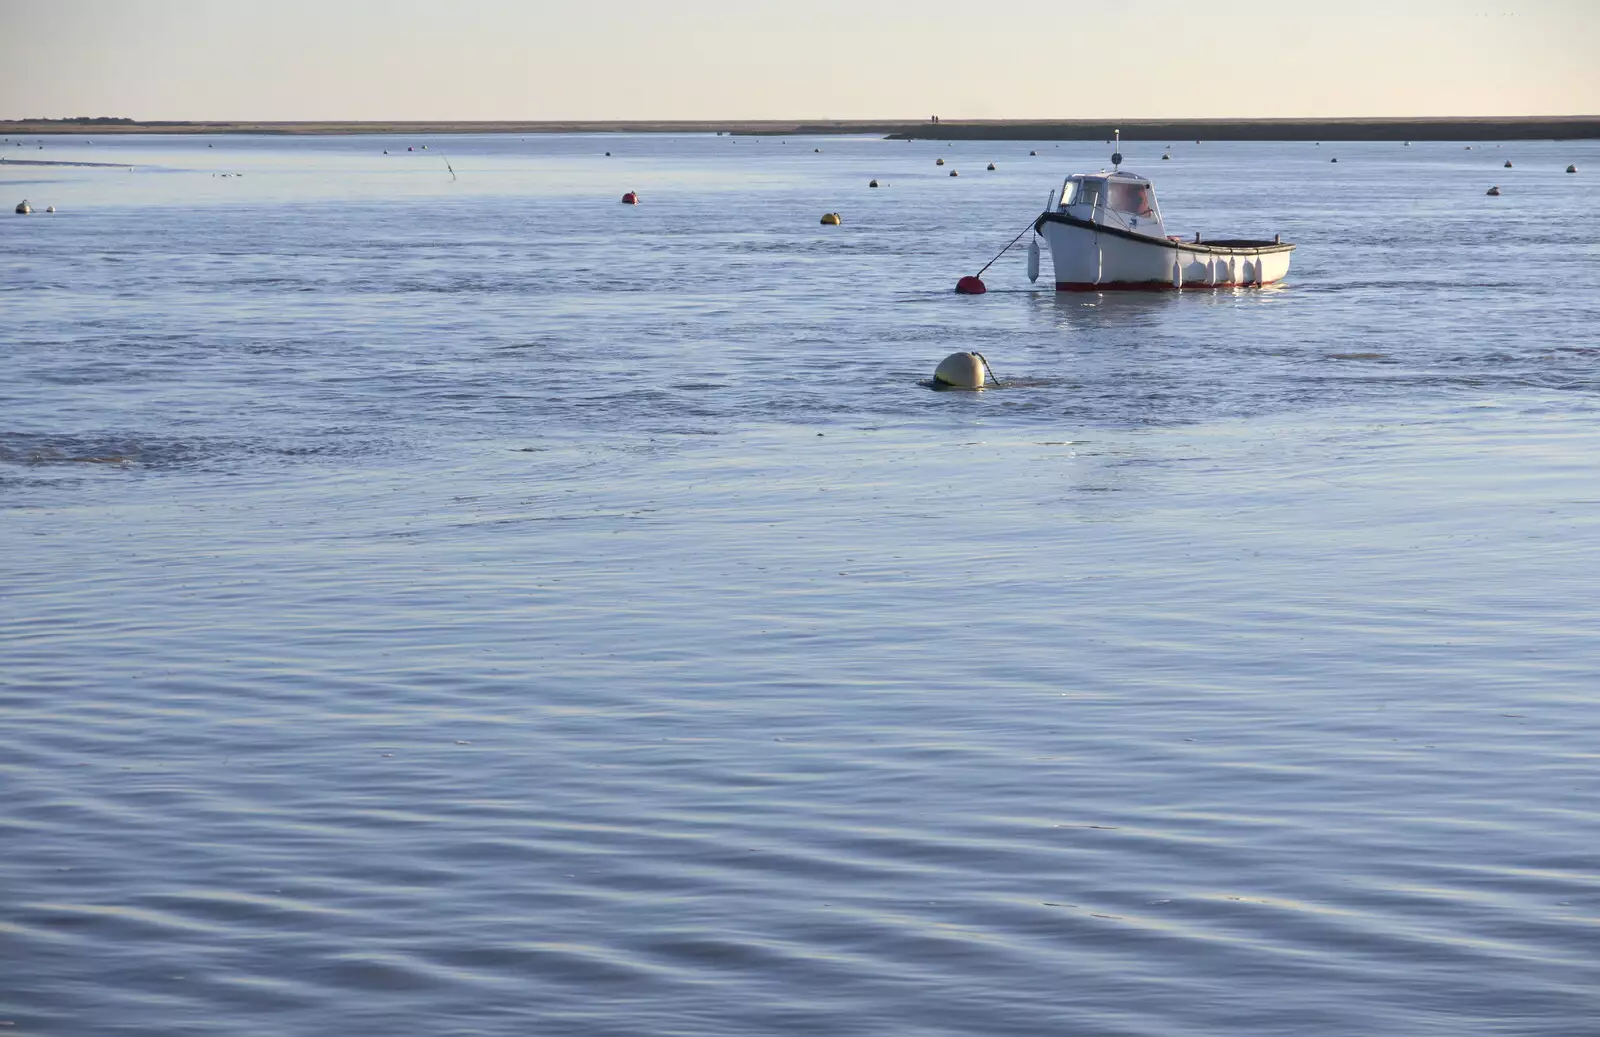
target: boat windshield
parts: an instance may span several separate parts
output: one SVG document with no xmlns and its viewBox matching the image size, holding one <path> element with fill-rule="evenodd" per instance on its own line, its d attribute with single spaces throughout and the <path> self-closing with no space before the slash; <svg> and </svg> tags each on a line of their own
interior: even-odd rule
<svg viewBox="0 0 1600 1037">
<path fill-rule="evenodd" d="M 1087 179 L 1080 182 L 1076 203 L 1096 207 L 1101 203 L 1104 184 L 1103 180 L 1093 179 Z"/>
<path fill-rule="evenodd" d="M 1076 179 L 1068 179 L 1065 183 L 1060 200 L 1059 204 L 1063 209 L 1075 203 L 1080 181 Z"/>
<path fill-rule="evenodd" d="M 1109 207 L 1113 209 L 1142 217 L 1149 217 L 1154 215 L 1153 203 L 1149 185 L 1141 183 L 1115 182 L 1110 185 Z"/>
</svg>

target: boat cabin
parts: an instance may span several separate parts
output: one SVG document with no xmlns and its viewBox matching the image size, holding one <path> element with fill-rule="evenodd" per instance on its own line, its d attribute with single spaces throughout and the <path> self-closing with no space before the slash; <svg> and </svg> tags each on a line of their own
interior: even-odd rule
<svg viewBox="0 0 1600 1037">
<path fill-rule="evenodd" d="M 1165 238 L 1165 232 L 1154 190 L 1149 180 L 1128 172 L 1102 171 L 1097 173 L 1075 174 L 1066 179 L 1059 194 L 1047 208 L 1078 220 L 1155 238 Z"/>
</svg>

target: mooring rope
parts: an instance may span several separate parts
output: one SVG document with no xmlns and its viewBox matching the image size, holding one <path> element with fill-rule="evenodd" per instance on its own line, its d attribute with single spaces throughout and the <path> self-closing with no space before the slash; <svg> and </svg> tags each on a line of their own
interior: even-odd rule
<svg viewBox="0 0 1600 1037">
<path fill-rule="evenodd" d="M 982 273 L 991 266 L 1035 226 L 1035 221 L 1031 221 L 1028 225 L 973 276 L 981 278 Z"/>
</svg>

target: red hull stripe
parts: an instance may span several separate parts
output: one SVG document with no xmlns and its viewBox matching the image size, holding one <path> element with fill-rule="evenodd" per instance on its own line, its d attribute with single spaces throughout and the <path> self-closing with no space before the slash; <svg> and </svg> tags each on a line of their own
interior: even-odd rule
<svg viewBox="0 0 1600 1037">
<path fill-rule="evenodd" d="M 1065 282 L 1057 281 L 1055 290 L 1067 292 L 1132 291 L 1173 291 L 1178 289 L 1169 282 L 1154 281 L 1148 282 L 1109 282 L 1103 283 L 1081 282 Z M 1213 288 L 1259 287 L 1264 282 L 1219 282 L 1207 285 L 1199 280 L 1183 284 L 1183 290 L 1195 290 Z M 1275 280 L 1264 284 L 1275 284 Z"/>
</svg>

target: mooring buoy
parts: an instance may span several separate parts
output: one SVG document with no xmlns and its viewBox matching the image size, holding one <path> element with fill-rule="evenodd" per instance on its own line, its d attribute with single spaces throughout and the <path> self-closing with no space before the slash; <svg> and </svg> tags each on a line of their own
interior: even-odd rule
<svg viewBox="0 0 1600 1037">
<path fill-rule="evenodd" d="M 1509 159 L 1505 161 L 1503 168 L 1509 169 L 1513 167 L 1513 163 Z"/>
<path fill-rule="evenodd" d="M 1036 150 L 1030 150 L 1029 154 L 1031 158 L 1032 157 L 1037 157 L 1038 153 Z"/>
<path fill-rule="evenodd" d="M 960 173 L 956 170 L 952 169 L 949 174 L 950 177 L 958 177 Z"/>
<path fill-rule="evenodd" d="M 880 186 L 878 180 L 874 179 L 869 182 L 868 188 L 877 188 Z"/>
<path fill-rule="evenodd" d="M 15 214 L 30 214 L 32 209 L 28 201 L 25 199 L 16 205 L 15 210 Z"/>
<path fill-rule="evenodd" d="M 823 225 L 837 226 L 841 225 L 842 221 L 839 213 L 835 212 L 829 212 L 822 215 L 820 222 Z"/>
<path fill-rule="evenodd" d="M 1565 171 L 1569 174 L 1575 174 L 1577 171 L 1577 167 L 1573 164 L 1569 164 Z"/>
<path fill-rule="evenodd" d="M 958 280 L 955 291 L 960 294 L 986 294 L 986 285 L 979 277 L 972 275 L 965 275 Z"/>
<path fill-rule="evenodd" d="M 997 167 L 995 163 L 992 162 L 988 164 L 987 169 L 989 171 L 996 171 Z"/>
<path fill-rule="evenodd" d="M 1501 192 L 1499 186 L 1493 186 L 1485 193 L 1489 196 L 1500 196 Z"/>
<path fill-rule="evenodd" d="M 621 200 L 622 204 L 635 205 L 639 204 L 639 198 L 636 192 L 630 190 L 622 196 Z"/>
<path fill-rule="evenodd" d="M 987 362 L 979 352 L 959 352 L 947 356 L 938 364 L 934 373 L 934 381 L 936 385 L 953 388 L 975 390 L 985 388 Z"/>
<path fill-rule="evenodd" d="M 945 165 L 945 161 L 942 157 L 936 159 L 936 166 L 941 166 Z"/>
<path fill-rule="evenodd" d="M 47 214 L 52 214 L 56 212 L 54 205 L 49 205 L 45 210 Z"/>
</svg>

